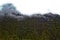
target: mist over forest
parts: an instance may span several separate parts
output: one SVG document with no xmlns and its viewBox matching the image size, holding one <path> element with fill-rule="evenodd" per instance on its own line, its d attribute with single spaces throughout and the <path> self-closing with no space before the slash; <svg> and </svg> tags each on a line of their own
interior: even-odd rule
<svg viewBox="0 0 60 40">
<path fill-rule="evenodd" d="M 20 12 L 17 10 L 16 11 L 16 7 L 12 4 L 9 3 L 7 4 L 2 5 L 1 9 L 0 7 L 0 40 L 60 40 L 60 15 L 59 14 L 55 14 L 51 12 L 43 14 L 37 13 L 38 14 L 33 14 L 29 16 L 30 15 L 25 15 Z"/>
</svg>

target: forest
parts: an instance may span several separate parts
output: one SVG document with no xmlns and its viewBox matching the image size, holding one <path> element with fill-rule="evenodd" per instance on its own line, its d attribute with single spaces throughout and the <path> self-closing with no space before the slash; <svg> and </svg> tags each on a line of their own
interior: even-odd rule
<svg viewBox="0 0 60 40">
<path fill-rule="evenodd" d="M 5 4 L 4 3 L 3 8 L 0 12 L 0 40 L 60 40 L 60 15 L 59 14 L 55 14 L 51 12 L 43 14 L 37 13 L 38 14 L 33 14 L 30 16 L 19 13 L 21 12 L 16 11 L 16 10 L 13 6 L 12 8 L 12 4 Z M 12 11 L 12 9 L 13 9 L 13 10 Z"/>
</svg>

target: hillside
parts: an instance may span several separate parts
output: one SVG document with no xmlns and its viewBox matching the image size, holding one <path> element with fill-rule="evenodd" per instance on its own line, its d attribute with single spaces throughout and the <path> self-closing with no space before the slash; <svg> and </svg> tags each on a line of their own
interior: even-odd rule
<svg viewBox="0 0 60 40">
<path fill-rule="evenodd" d="M 15 8 L 15 7 L 10 6 L 13 4 L 4 4 L 4 8 L 0 11 L 0 40 L 60 40 L 60 15 L 51 13 L 52 12 L 41 15 L 43 14 L 34 14 L 30 16 L 22 14 L 23 13 L 18 12 Z M 7 10 L 6 8 L 7 6 Z M 9 8 L 10 8 L 10 9 L 9 10 Z M 14 10 L 11 10 L 12 9 Z"/>
</svg>

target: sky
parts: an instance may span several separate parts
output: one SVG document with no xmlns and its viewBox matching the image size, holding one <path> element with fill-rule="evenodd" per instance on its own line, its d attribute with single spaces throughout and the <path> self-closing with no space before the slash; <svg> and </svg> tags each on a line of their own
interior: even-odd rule
<svg viewBox="0 0 60 40">
<path fill-rule="evenodd" d="M 11 3 L 15 6 L 17 10 L 21 12 L 23 14 L 29 15 L 37 13 L 45 14 L 43 13 L 51 12 L 56 14 L 60 14 L 60 0 L 0 0 L 0 6 L 6 3 Z"/>
</svg>

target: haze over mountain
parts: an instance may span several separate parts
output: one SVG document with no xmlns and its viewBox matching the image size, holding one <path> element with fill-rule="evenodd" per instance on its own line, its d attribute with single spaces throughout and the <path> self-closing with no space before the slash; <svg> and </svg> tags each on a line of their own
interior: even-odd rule
<svg viewBox="0 0 60 40">
<path fill-rule="evenodd" d="M 10 3 L 6 4 L 5 4 L 1 6 L 0 11 L 0 40 L 60 40 L 60 15 L 59 14 L 55 14 L 51 12 L 43 14 L 39 13 L 31 14 L 33 15 L 26 15 L 18 11 L 14 5 Z"/>
<path fill-rule="evenodd" d="M 60 15 L 51 13 L 51 12 L 43 14 L 39 13 L 36 13 L 29 16 L 30 15 L 26 15 L 18 11 L 14 5 L 10 3 L 7 3 L 1 6 L 2 7 L 0 11 L 0 16 L 6 16 L 4 15 L 9 16 L 13 18 L 16 18 L 20 20 L 26 18 L 37 17 L 41 18 L 41 17 L 45 19 L 46 19 L 49 18 L 47 19 L 54 17 L 54 19 L 57 15 L 60 19 Z"/>
</svg>

